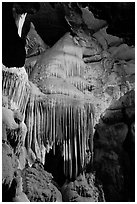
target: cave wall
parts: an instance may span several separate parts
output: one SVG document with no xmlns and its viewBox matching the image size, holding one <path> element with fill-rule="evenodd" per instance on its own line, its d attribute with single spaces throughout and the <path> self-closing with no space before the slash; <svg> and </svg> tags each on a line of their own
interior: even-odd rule
<svg viewBox="0 0 137 204">
<path fill-rule="evenodd" d="M 28 198 L 23 197 L 24 201 L 29 198 L 30 201 L 62 201 L 62 197 L 59 191 L 63 194 L 63 201 L 106 201 L 134 201 L 134 142 L 135 132 L 134 128 L 135 98 L 134 94 L 135 84 L 135 47 L 129 45 L 133 43 L 133 39 L 134 33 L 132 29 L 132 37 L 125 28 L 121 35 L 121 26 L 115 30 L 111 23 L 116 21 L 122 24 L 121 16 L 125 16 L 125 12 L 116 18 L 112 19 L 116 11 L 121 11 L 121 6 L 114 6 L 115 10 L 110 19 L 106 16 L 102 16 L 103 11 L 107 8 L 110 13 L 110 4 L 99 8 L 94 5 L 91 9 L 95 11 L 92 13 L 82 3 L 82 9 L 78 3 L 55 3 L 53 4 L 44 2 L 40 4 L 40 11 L 33 16 L 29 15 L 27 18 L 22 37 L 29 28 L 30 21 L 32 21 L 27 43 L 25 48 L 28 54 L 23 68 L 8 68 L 3 65 L 3 81 L 2 85 L 3 93 L 3 144 L 3 152 L 3 172 L 5 168 L 5 157 L 12 171 L 3 173 L 3 180 L 4 198 L 9 191 L 13 197 L 12 189 L 14 189 L 14 200 L 18 200 L 18 196 L 26 196 L 22 193 L 27 193 Z M 55 182 L 51 175 L 44 171 L 42 163 L 46 166 L 54 162 L 57 169 L 61 158 L 63 167 L 62 176 L 64 180 L 57 184 Z M 103 27 L 107 21 L 111 24 L 110 28 L 118 37 L 107 33 L 108 29 Z M 49 162 L 44 158 L 51 148 L 53 152 L 50 155 L 53 160 Z M 20 181 L 21 176 L 23 179 L 23 190 L 19 188 L 22 181 Z M 23 169 L 22 174 L 18 177 L 17 173 L 19 169 Z M 96 20 L 93 14 L 101 10 Z M 127 14 L 132 6 L 127 9 L 127 4 L 124 4 Z M 57 182 L 60 176 L 53 172 Z M 103 187 L 95 182 L 98 178 Z M 42 178 L 44 178 L 45 183 L 41 185 Z M 56 156 L 57 152 L 60 155 L 58 160 Z M 40 188 L 35 190 L 35 185 Z M 133 151 L 129 151 L 129 145 Z M 43 185 L 46 190 L 42 191 Z M 51 171 L 51 167 L 46 169 Z M 49 182 L 51 187 L 47 187 Z M 68 181 L 64 183 L 67 177 Z M 130 174 L 131 169 L 133 176 Z"/>
<path fill-rule="evenodd" d="M 34 15 L 28 15 L 26 22 L 27 26 L 31 20 L 34 24 L 39 34 L 45 42 L 47 44 L 51 46 L 58 40 L 67 32 L 71 30 L 76 26 L 78 30 L 81 26 L 84 31 L 90 30 L 91 33 L 96 32 L 105 25 L 108 25 L 107 33 L 124 39 L 126 43 L 130 45 L 134 45 L 135 41 L 135 6 L 134 2 L 109 2 L 97 3 L 89 2 L 91 3 L 85 2 L 71 2 L 73 3 L 67 2 L 40 2 L 40 8 L 39 12 Z M 69 26 L 65 18 L 68 17 L 69 21 Z M 29 29 L 29 25 L 26 29 Z"/>
</svg>

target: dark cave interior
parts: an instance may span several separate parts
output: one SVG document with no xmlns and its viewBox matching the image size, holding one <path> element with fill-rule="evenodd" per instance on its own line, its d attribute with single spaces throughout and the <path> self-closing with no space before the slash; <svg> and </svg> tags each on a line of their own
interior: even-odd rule
<svg viewBox="0 0 137 204">
<path fill-rule="evenodd" d="M 135 82 L 135 2 L 12 2 L 2 2 L 2 75 L 2 98 L 3 102 L 2 119 L 2 202 L 28 202 L 55 202 L 99 202 L 135 202 L 135 196 Z M 16 16 L 27 13 L 23 26 L 21 36 L 19 36 Z M 21 71 L 23 66 L 25 72 Z"/>
</svg>

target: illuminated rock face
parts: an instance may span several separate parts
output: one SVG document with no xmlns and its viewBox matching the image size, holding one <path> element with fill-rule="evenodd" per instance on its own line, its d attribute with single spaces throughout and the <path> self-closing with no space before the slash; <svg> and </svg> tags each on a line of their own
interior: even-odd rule
<svg viewBox="0 0 137 204">
<path fill-rule="evenodd" d="M 60 145 L 61 151 L 64 158 L 64 172 L 67 178 L 75 178 L 77 175 L 83 168 L 85 164 L 86 150 L 92 150 L 92 118 L 93 120 L 92 106 L 87 104 L 85 106 L 82 104 L 78 106 L 79 101 L 77 100 L 73 101 L 74 104 L 72 106 L 71 99 L 69 105 L 66 97 L 61 100 L 54 97 L 52 99 L 54 104 L 46 103 L 42 101 L 35 101 L 33 105 L 31 104 L 27 109 L 26 123 L 31 125 L 28 125 L 28 133 L 26 139 L 28 147 L 32 149 L 39 159 L 44 163 L 45 161 L 44 157 L 45 155 L 45 151 L 49 152 L 49 148 L 53 148 L 56 155 L 55 144 Z M 54 103 L 55 98 L 58 101 Z M 89 148 L 89 139 L 91 146 Z"/>
<path fill-rule="evenodd" d="M 64 172 L 66 177 L 75 179 L 85 165 L 86 151 L 90 149 L 91 153 L 93 148 L 92 145 L 94 112 L 92 104 L 89 99 L 83 92 L 84 89 L 88 84 L 83 77 L 86 64 L 82 61 L 83 51 L 83 47 L 77 46 L 72 36 L 68 33 L 60 39 L 52 48 L 43 53 L 37 62 L 29 79 L 38 86 L 42 93 L 49 95 L 39 97 L 35 94 L 30 96 L 30 100 L 28 104 L 26 115 L 26 124 L 28 124 L 28 132 L 26 140 L 28 147 L 26 148 L 31 148 L 40 160 L 44 163 L 45 151 L 49 151 L 49 148 L 53 148 L 55 153 L 55 145 L 56 143 L 60 145 L 62 154 L 64 158 Z"/>
<path fill-rule="evenodd" d="M 64 157 L 64 173 L 69 178 L 75 178 L 83 168 L 85 164 L 86 150 L 90 149 L 91 154 L 93 150 L 93 126 L 98 121 L 100 116 L 111 103 L 116 100 L 127 91 L 132 89 L 132 81 L 128 83 L 127 82 L 130 78 L 128 70 L 128 62 L 125 61 L 125 64 L 115 62 L 115 58 L 121 58 L 118 48 L 114 53 L 113 49 L 105 52 L 104 51 L 96 40 L 91 37 L 86 37 L 86 35 L 82 33 L 77 37 L 73 37 L 67 32 L 54 46 L 36 58 L 33 68 L 33 71 L 29 73 L 29 83 L 27 74 L 22 69 L 16 70 L 15 68 L 11 69 L 10 74 L 8 69 L 4 68 L 3 71 L 3 94 L 8 95 L 13 104 L 15 104 L 23 115 L 27 126 L 27 134 L 25 138 L 25 144 L 30 155 L 35 159 L 34 154 L 43 164 L 45 161 L 45 153 L 49 151 L 50 148 L 53 148 L 55 153 L 55 143 L 60 144 L 62 153 Z M 132 50 L 126 46 L 126 59 L 133 58 Z M 95 35 L 98 41 L 99 36 L 103 35 L 101 39 L 108 38 L 108 36 L 104 30 L 99 35 Z M 112 38 L 109 43 L 119 39 Z M 132 69 L 130 75 L 134 75 L 134 69 Z M 102 61 L 98 62 L 98 55 L 101 60 Z M 120 90 L 122 84 L 124 90 Z"/>
<path fill-rule="evenodd" d="M 96 131 L 99 135 L 99 142 L 95 132 L 94 162 L 97 172 L 100 172 L 100 167 L 102 168 L 100 177 L 107 190 L 104 191 L 108 194 L 113 191 L 113 178 L 108 185 L 103 179 L 105 166 L 113 168 L 113 163 L 106 163 L 105 158 L 102 163 L 102 156 L 116 161 L 115 170 L 106 175 L 113 177 L 113 173 L 119 174 L 119 168 L 118 153 L 114 151 L 117 146 L 123 144 L 127 137 L 127 133 L 129 129 L 128 124 L 123 123 L 123 107 L 130 120 L 134 112 L 134 108 L 130 106 L 130 100 L 125 101 L 122 97 L 126 93 L 134 93 L 129 91 L 134 90 L 135 63 L 135 59 L 134 55 L 135 49 L 124 44 L 122 44 L 122 40 L 116 37 L 108 35 L 105 28 L 100 30 L 94 34 L 94 38 L 89 36 L 79 29 L 78 35 L 73 37 L 70 33 L 66 33 L 53 47 L 45 51 L 45 46 L 39 37 L 38 42 L 34 41 L 37 34 L 32 26 L 29 34 L 30 40 L 34 46 L 34 52 L 30 49 L 25 66 L 28 76 L 24 68 L 18 69 L 14 68 L 8 69 L 3 66 L 3 96 L 7 96 L 11 104 L 8 108 L 11 111 L 19 110 L 22 115 L 21 124 L 19 125 L 20 131 L 20 135 L 16 130 L 10 136 L 17 145 L 15 149 L 15 153 L 20 155 L 19 160 L 23 159 L 24 163 L 19 164 L 24 168 L 27 162 L 30 166 L 37 160 L 45 164 L 45 156 L 52 148 L 56 156 L 56 145 L 60 146 L 60 151 L 64 161 L 63 167 L 66 178 L 75 180 L 79 174 L 85 167 L 87 162 L 93 162 L 93 128 L 98 122 L 99 124 Z M 132 139 L 134 142 L 134 118 L 130 127 L 132 134 Z M 113 147 L 109 154 L 103 148 L 104 145 Z M 112 123 L 112 124 L 100 126 L 100 116 L 104 123 Z M 39 44 L 43 48 L 41 53 L 37 56 L 33 56 L 39 53 Z M 77 200 L 87 201 L 89 198 L 82 198 L 78 196 Z M 134 94 L 131 94 L 131 98 L 134 102 Z M 66 197 L 66 201 L 73 199 Z M 90 156 L 88 161 L 86 156 Z M 89 199 L 90 201 L 98 199 Z M 119 181 L 123 181 L 118 177 Z M 26 126 L 23 126 L 25 121 Z M 123 189 L 122 185 L 119 186 Z M 33 57 L 30 57 L 32 53 Z M 114 176 L 114 182 L 116 181 Z"/>
<path fill-rule="evenodd" d="M 62 187 L 61 191 L 63 195 L 63 201 L 72 202 L 105 202 L 104 196 L 102 192 L 101 191 L 101 185 L 100 188 L 96 186 L 95 180 L 95 176 L 91 173 L 92 174 L 88 173 L 85 175 L 86 174 L 78 176 L 76 180 L 73 182 L 68 183 L 66 182 Z"/>
<path fill-rule="evenodd" d="M 45 95 L 39 91 L 39 89 L 30 83 L 24 80 L 17 75 L 18 71 L 15 68 L 14 72 L 17 72 L 16 80 L 17 86 L 19 85 L 18 93 L 12 94 L 10 95 L 11 91 L 7 93 L 6 90 L 12 89 L 12 86 L 8 87 L 9 84 L 3 84 L 3 90 L 5 90 L 6 94 L 10 96 L 12 101 L 17 104 L 19 108 L 24 115 L 25 112 L 25 121 L 27 125 L 27 135 L 25 141 L 26 146 L 29 154 L 31 148 L 35 154 L 38 159 L 44 164 L 45 160 L 45 153 L 50 150 L 48 149 L 53 147 L 55 152 L 55 144 L 59 143 L 61 148 L 62 154 L 64 158 L 64 173 L 66 177 L 75 179 L 85 166 L 86 151 L 90 149 L 91 153 L 93 148 L 92 146 L 93 132 L 93 108 L 89 101 L 84 99 L 84 94 L 72 85 L 72 88 L 69 90 L 70 87 L 66 85 L 65 89 L 61 84 L 56 88 L 57 92 L 52 92 L 52 88 L 49 87 L 50 95 Z M 80 68 L 84 72 L 82 65 L 84 65 L 82 59 L 76 57 L 77 61 L 74 60 L 72 64 L 68 56 L 69 61 L 65 62 L 69 72 L 73 74 L 73 70 L 74 70 L 76 77 L 80 72 Z M 44 81 L 41 82 L 42 86 L 38 88 L 40 88 L 43 90 Z M 6 71 L 3 70 L 4 76 L 6 82 Z M 28 99 L 21 102 L 21 97 Z M 12 83 L 12 76 L 9 81 Z M 78 63 L 78 69 L 75 69 Z M 74 63 L 73 67 L 70 66 Z M 69 68 L 72 68 L 71 72 Z M 79 79 L 78 83 L 81 83 Z M 28 87 L 28 93 L 26 90 Z M 18 99 L 16 95 L 19 95 Z M 52 83 L 52 79 L 50 83 L 48 84 Z M 64 89 L 64 92 L 61 91 Z M 58 69 L 58 62 L 57 67 Z M 56 54 L 55 57 L 56 60 Z"/>
<path fill-rule="evenodd" d="M 26 194 L 30 202 L 62 202 L 62 196 L 60 192 L 57 188 L 52 182 L 53 177 L 52 176 L 51 174 L 47 172 L 42 168 L 38 165 L 34 165 L 31 167 L 26 168 L 22 171 L 23 185 L 23 190 Z"/>
<path fill-rule="evenodd" d="M 7 68 L 3 66 L 3 78 L 2 87 L 3 95 L 8 96 L 10 103 L 11 101 L 11 106 L 10 108 L 15 110 L 19 109 L 22 115 L 26 114 L 25 113 L 26 107 L 29 97 L 30 91 L 27 73 L 26 72 L 24 68 L 19 68 L 18 70 L 15 68 L 11 68 L 10 70 Z"/>
<path fill-rule="evenodd" d="M 10 145 L 6 144 L 3 144 L 2 147 L 2 183 L 5 188 L 5 190 L 8 190 L 10 188 L 12 181 L 14 177 L 14 173 L 16 169 L 17 171 L 17 160 Z"/>
</svg>

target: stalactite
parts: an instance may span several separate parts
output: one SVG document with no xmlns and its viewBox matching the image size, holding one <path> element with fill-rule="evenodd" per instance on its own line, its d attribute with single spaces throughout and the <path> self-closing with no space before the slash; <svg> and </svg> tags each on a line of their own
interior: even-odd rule
<svg viewBox="0 0 137 204">
<path fill-rule="evenodd" d="M 18 105 L 20 110 L 25 116 L 25 122 L 27 126 L 27 134 L 25 140 L 25 145 L 28 151 L 31 150 L 44 165 L 44 158 L 46 153 L 52 148 L 55 155 L 56 153 L 56 144 L 60 145 L 61 152 L 64 159 L 64 174 L 69 179 L 75 179 L 80 172 L 84 169 L 86 162 L 86 152 L 89 148 L 89 140 L 92 140 L 93 135 L 92 130 L 93 127 L 91 123 L 93 116 L 92 104 L 86 104 L 85 94 L 82 92 L 88 85 L 87 81 L 83 78 L 84 74 L 85 64 L 82 59 L 82 48 L 75 45 L 69 33 L 65 37 L 54 46 L 43 54 L 42 58 L 39 58 L 35 66 L 34 71 L 30 77 L 33 81 L 29 82 L 27 77 L 25 79 L 15 71 L 11 71 L 11 76 L 4 71 L 3 72 L 3 93 L 9 95 L 13 102 L 14 102 Z M 40 89 L 40 91 L 37 87 L 31 82 L 35 82 Z M 70 44 L 65 44 L 67 40 L 71 42 Z M 63 44 L 59 43 L 63 41 Z"/>
<path fill-rule="evenodd" d="M 78 162 L 78 149 L 77 136 L 77 132 L 75 128 L 75 132 L 74 135 L 75 133 L 74 138 L 75 154 L 75 159 L 76 167 L 75 171 L 74 178 L 76 178 L 78 174 L 78 167 L 79 169 Z M 76 122 L 76 126 L 74 127 L 77 127 L 77 122 L 78 122 L 76 118 L 75 124 Z M 78 110 L 77 111 L 78 113 Z"/>
<path fill-rule="evenodd" d="M 61 147 L 64 158 L 64 172 L 67 178 L 71 179 L 72 178 L 74 179 L 83 168 L 85 159 L 85 154 L 88 143 L 89 135 L 88 129 L 91 124 L 88 123 L 89 118 L 86 119 L 86 115 L 90 108 L 87 109 L 86 107 L 79 103 L 78 99 L 73 99 L 69 96 L 65 98 L 64 96 L 58 98 L 57 95 L 52 98 L 48 97 L 48 100 L 46 97 L 40 100 L 38 96 L 34 94 L 30 94 L 30 88 L 28 84 L 26 85 L 27 82 L 21 80 L 15 72 L 9 74 L 8 71 L 3 71 L 3 93 L 9 96 L 12 101 L 18 105 L 22 114 L 25 114 L 25 120 L 28 130 L 25 144 L 27 149 L 31 148 L 32 150 L 41 161 L 44 162 L 44 156 L 46 150 L 48 152 L 50 148 L 53 148 L 54 154 L 56 154 L 55 147 L 57 141 Z"/>
<path fill-rule="evenodd" d="M 56 136 L 56 117 L 55 106 L 53 106 L 53 145 L 54 143 L 53 150 L 54 155 L 55 154 L 55 150 Z"/>
<path fill-rule="evenodd" d="M 65 117 L 64 124 L 64 128 L 65 136 L 64 134 L 65 146 L 65 151 L 66 149 L 65 154 L 65 158 L 66 156 L 65 161 L 65 165 L 66 163 L 65 167 L 66 177 L 69 177 L 69 158 L 68 143 L 68 139 L 67 124 L 67 107 L 65 107 Z"/>
<path fill-rule="evenodd" d="M 25 113 L 25 111 L 28 101 L 30 92 L 30 88 L 29 85 L 27 75 L 24 68 L 16 69 L 18 68 L 13 68 L 9 69 L 3 66 L 2 75 L 3 73 L 2 80 L 2 89 L 3 95 L 4 95 L 8 96 L 9 100 L 13 103 L 15 103 L 18 107 L 19 111 L 23 114 Z"/>
<path fill-rule="evenodd" d="M 88 105 L 80 104 L 77 99 L 74 104 L 72 99 L 66 103 L 65 99 L 60 101 L 54 97 L 54 99 L 47 99 L 50 101 L 45 103 L 44 100 L 39 100 L 35 97 L 30 100 L 26 110 L 26 124 L 28 124 L 28 132 L 26 140 L 29 140 L 29 145 L 36 154 L 38 158 L 42 161 L 42 154 L 45 154 L 42 151 L 44 145 L 47 152 L 52 148 L 55 155 L 56 153 L 55 148 L 56 144 L 60 145 L 64 159 L 64 173 L 66 177 L 70 179 L 75 178 L 81 171 L 84 167 L 85 164 L 86 152 L 89 148 L 89 140 L 93 137 L 92 132 L 90 127 L 91 126 L 91 120 L 93 119 L 92 104 Z M 77 107 L 76 105 L 77 100 Z"/>
</svg>

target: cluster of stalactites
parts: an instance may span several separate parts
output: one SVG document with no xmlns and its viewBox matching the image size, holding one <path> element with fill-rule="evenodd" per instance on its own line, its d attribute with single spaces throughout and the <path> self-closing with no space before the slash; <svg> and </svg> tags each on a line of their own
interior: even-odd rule
<svg viewBox="0 0 137 204">
<path fill-rule="evenodd" d="M 70 104 L 55 102 L 55 99 L 53 99 L 53 103 L 46 103 L 46 105 L 43 101 L 39 101 L 34 99 L 30 101 L 27 106 L 26 113 L 26 123 L 28 127 L 28 132 L 26 138 L 26 142 L 27 148 L 31 148 L 40 160 L 41 162 L 45 162 L 44 158 L 45 156 L 45 152 L 48 152 L 52 147 L 55 154 L 55 146 L 56 144 L 60 146 L 61 151 L 64 158 L 64 173 L 68 179 L 76 178 L 77 176 L 85 166 L 86 151 L 88 150 L 93 151 L 93 146 L 92 148 L 93 142 L 93 112 L 92 105 L 90 104 L 83 105 L 83 107 L 75 106 Z"/>
<path fill-rule="evenodd" d="M 27 75 L 24 75 L 24 71 L 22 67 L 21 69 L 23 70 L 16 69 L 18 68 L 9 69 L 3 68 L 2 75 L 2 94 L 6 96 L 8 96 L 10 103 L 11 101 L 11 103 L 13 107 L 15 103 L 16 108 L 24 115 L 26 108 L 26 106 L 28 102 L 30 93 L 30 88 L 28 82 Z M 14 107 L 13 108 L 14 110 Z"/>
<path fill-rule="evenodd" d="M 20 111 L 25 117 L 25 122 L 27 126 L 27 134 L 25 140 L 25 145 L 27 149 L 32 149 L 36 156 L 44 165 L 45 161 L 45 153 L 48 152 L 52 147 L 55 154 L 55 148 L 56 144 L 60 145 L 61 152 L 64 159 L 64 173 L 68 179 L 75 178 L 81 172 L 85 165 L 86 155 L 87 150 L 93 151 L 93 131 L 93 109 L 92 104 L 88 104 L 82 100 L 75 99 L 71 97 L 60 94 L 53 94 L 45 95 L 43 94 L 40 96 L 36 94 L 36 88 L 32 95 L 32 89 L 31 85 L 28 81 L 22 70 L 16 69 L 8 69 L 4 68 L 3 70 L 2 85 L 3 95 L 8 96 L 9 100 L 18 107 Z"/>
</svg>

